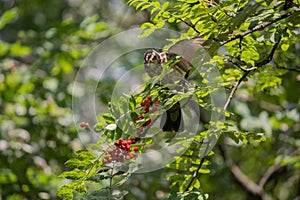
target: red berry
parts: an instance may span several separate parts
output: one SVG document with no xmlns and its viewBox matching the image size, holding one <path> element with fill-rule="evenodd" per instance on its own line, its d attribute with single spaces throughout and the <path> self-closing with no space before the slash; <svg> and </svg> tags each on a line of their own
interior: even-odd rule
<svg viewBox="0 0 300 200">
<path fill-rule="evenodd" d="M 131 159 L 131 157 L 132 156 L 128 155 L 124 158 L 127 160 Z"/>
<path fill-rule="evenodd" d="M 132 136 L 133 137 L 130 137 L 131 144 L 134 144 L 135 140 L 136 139 Z"/>
<path fill-rule="evenodd" d="M 108 160 L 104 159 L 102 161 L 103 164 L 107 164 L 108 162 Z"/>
<path fill-rule="evenodd" d="M 149 112 L 149 107 L 147 107 L 145 108 L 144 109 L 145 112 Z"/>
<path fill-rule="evenodd" d="M 136 153 L 139 149 L 138 147 L 134 147 L 133 149 Z"/>
<path fill-rule="evenodd" d="M 143 107 L 144 105 L 145 107 L 145 102 L 144 101 L 139 104 Z"/>
<path fill-rule="evenodd" d="M 85 122 L 80 122 L 80 127 L 84 128 L 89 129 L 90 127 L 89 123 Z"/>
<path fill-rule="evenodd" d="M 113 149 L 110 149 L 107 151 L 110 155 L 113 151 Z"/>
<path fill-rule="evenodd" d="M 123 156 L 118 158 L 117 157 L 116 161 L 121 162 L 125 161 L 124 160 Z"/>
<path fill-rule="evenodd" d="M 152 98 L 153 97 L 149 96 L 147 98 L 150 102 Z"/>
<path fill-rule="evenodd" d="M 159 101 L 155 101 L 154 103 L 156 106 L 160 105 L 160 102 Z"/>
</svg>

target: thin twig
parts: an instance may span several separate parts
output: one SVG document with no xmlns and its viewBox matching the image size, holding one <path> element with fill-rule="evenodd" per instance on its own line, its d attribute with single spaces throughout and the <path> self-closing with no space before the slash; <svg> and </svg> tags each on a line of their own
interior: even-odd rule
<svg viewBox="0 0 300 200">
<path fill-rule="evenodd" d="M 251 71 L 248 71 L 244 73 L 242 77 L 238 80 L 231 90 L 231 91 L 223 108 L 224 110 L 228 110 L 227 109 L 236 91 L 241 83 L 247 76 L 250 72 Z"/>
<path fill-rule="evenodd" d="M 189 23 L 181 18 L 176 18 L 178 19 L 182 22 L 186 24 L 188 26 L 192 28 L 196 33 L 200 34 L 200 32 L 196 27 L 194 24 Z"/>
<path fill-rule="evenodd" d="M 268 181 L 273 174 L 277 171 L 283 167 L 279 164 L 278 164 L 270 167 L 269 167 L 263 176 L 260 180 L 258 185 L 262 188 L 264 187 L 264 186 Z"/>
<path fill-rule="evenodd" d="M 280 170 L 284 169 L 285 168 L 287 167 L 281 164 L 275 164 L 277 165 L 270 166 L 266 171 L 260 180 L 258 185 L 262 188 L 263 188 L 265 184 L 269 181 L 274 174 Z M 292 157 L 298 156 L 298 152 L 297 150 L 292 152 L 288 155 Z"/>
<path fill-rule="evenodd" d="M 274 20 L 269 22 L 265 22 L 259 25 L 255 26 L 255 27 L 244 32 L 240 34 L 238 34 L 227 40 L 220 43 L 221 47 L 222 46 L 230 42 L 239 38 L 245 37 L 247 35 L 259 30 L 261 30 L 273 24 L 290 16 L 295 12 L 299 12 L 300 10 L 300 9 L 295 9 L 295 11 L 286 13 L 282 15 Z"/>
<path fill-rule="evenodd" d="M 274 45 L 271 50 L 270 53 L 267 58 L 266 58 L 260 62 L 258 63 L 254 66 L 250 68 L 244 68 L 237 63 L 233 61 L 229 58 L 227 59 L 228 61 L 229 62 L 233 64 L 243 71 L 246 72 L 250 72 L 258 69 L 258 68 L 263 66 L 267 64 L 273 59 L 274 55 L 275 52 L 282 38 L 282 36 L 281 34 L 278 40 Z M 285 28 L 284 32 L 286 30 Z M 290 68 L 293 69 L 295 68 Z M 242 60 L 241 62 L 243 62 Z M 287 69 L 286 67 L 285 69 Z M 299 70 L 300 72 L 300 69 Z"/>
<path fill-rule="evenodd" d="M 195 179 L 198 175 L 199 171 L 201 168 L 205 160 L 205 157 L 203 157 L 200 162 L 200 163 L 197 168 L 192 177 L 189 183 L 185 189 L 185 191 L 186 193 L 189 189 L 191 185 Z"/>
<path fill-rule="evenodd" d="M 300 72 L 300 68 L 289 68 L 280 66 L 276 66 L 276 68 L 281 69 L 288 70 L 286 71 L 291 71 Z"/>
</svg>

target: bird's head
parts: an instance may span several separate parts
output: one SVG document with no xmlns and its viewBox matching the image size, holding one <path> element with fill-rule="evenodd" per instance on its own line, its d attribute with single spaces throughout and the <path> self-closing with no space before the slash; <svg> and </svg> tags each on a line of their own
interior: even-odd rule
<svg viewBox="0 0 300 200">
<path fill-rule="evenodd" d="M 145 52 L 144 57 L 145 64 L 149 64 L 151 63 L 156 64 L 160 64 L 161 62 L 160 55 L 157 51 L 153 50 L 149 50 Z"/>
</svg>

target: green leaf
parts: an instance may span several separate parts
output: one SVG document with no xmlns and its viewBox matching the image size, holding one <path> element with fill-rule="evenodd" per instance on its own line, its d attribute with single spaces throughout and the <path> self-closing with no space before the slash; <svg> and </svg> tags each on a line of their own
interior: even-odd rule
<svg viewBox="0 0 300 200">
<path fill-rule="evenodd" d="M 275 37 L 276 33 L 277 32 L 272 32 L 271 36 L 270 37 L 270 41 L 274 43 L 276 43 Z"/>
<path fill-rule="evenodd" d="M 153 33 L 156 29 L 154 26 L 152 28 L 143 30 L 143 34 L 142 32 L 139 36 L 139 38 L 143 38 L 148 36 Z"/>
<path fill-rule="evenodd" d="M 238 28 L 247 20 L 250 15 L 252 15 L 259 6 L 259 4 L 248 5 L 245 9 L 244 8 L 240 15 L 238 15 L 234 18 L 233 19 L 229 24 L 230 25 L 229 29 L 230 27 L 230 32 L 236 29 L 237 28 Z M 245 3 L 244 5 L 246 5 Z"/>
<path fill-rule="evenodd" d="M 85 183 L 83 182 L 79 182 L 81 183 L 77 185 L 76 190 L 77 192 L 82 193 L 86 193 L 87 191 L 86 186 L 85 188 Z"/>
<path fill-rule="evenodd" d="M 199 1 L 200 0 L 185 0 L 182 2 L 191 3 L 195 3 Z"/>
<path fill-rule="evenodd" d="M 83 171 L 76 169 L 75 170 L 63 172 L 64 173 L 60 174 L 60 178 L 61 177 L 73 180 L 78 180 L 84 177 L 86 173 Z"/>
<path fill-rule="evenodd" d="M 92 176 L 86 179 L 86 180 L 95 182 L 99 182 L 103 180 L 110 179 L 111 177 L 111 175 L 106 176 L 104 175 L 98 175 L 96 176 Z"/>
<path fill-rule="evenodd" d="M 147 22 L 143 23 L 140 27 L 142 29 L 150 28 L 154 27 L 154 24 L 149 22 Z"/>
<path fill-rule="evenodd" d="M 22 57 L 29 54 L 31 50 L 30 48 L 26 46 L 22 46 L 20 43 L 21 42 L 17 42 L 13 44 L 12 44 L 10 48 L 10 53 L 13 57 L 14 56 Z"/>
<path fill-rule="evenodd" d="M 261 42 L 265 41 L 264 35 L 259 36 L 261 37 L 256 38 L 256 41 Z"/>
<path fill-rule="evenodd" d="M 104 119 L 107 124 L 114 124 L 115 123 L 115 119 L 114 118 L 111 114 L 112 113 L 104 113 L 102 116 L 103 120 Z"/>
<path fill-rule="evenodd" d="M 66 184 L 64 185 L 57 190 L 56 194 L 58 197 L 62 197 L 63 199 L 64 200 L 73 200 L 74 197 L 73 196 L 74 184 Z"/>
<path fill-rule="evenodd" d="M 92 160 L 96 159 L 96 155 L 87 150 L 80 150 L 76 152 L 77 155 L 79 159 L 84 160 Z"/>
<path fill-rule="evenodd" d="M 169 2 L 168 1 L 166 2 L 162 5 L 162 10 L 166 10 L 169 5 Z"/>
<path fill-rule="evenodd" d="M 74 169 L 74 168 L 83 169 L 88 169 L 91 165 L 93 163 L 88 160 L 81 160 L 74 158 L 73 158 L 69 160 L 64 164 L 68 167 Z"/>
<path fill-rule="evenodd" d="M 194 187 L 192 188 L 195 188 L 199 189 L 200 187 L 200 181 L 197 179 L 195 179 L 192 186 Z"/>
<path fill-rule="evenodd" d="M 123 96 L 121 96 L 118 101 L 118 105 L 119 109 L 121 115 L 127 113 L 128 109 L 128 103 L 127 99 Z"/>
<path fill-rule="evenodd" d="M 151 137 L 144 137 L 140 139 L 142 140 L 141 141 L 144 143 L 142 144 L 149 145 L 154 143 L 154 139 Z"/>
<path fill-rule="evenodd" d="M 104 123 L 98 122 L 94 127 L 94 131 L 96 132 L 100 132 L 104 130 L 105 128 L 103 124 Z"/>
<path fill-rule="evenodd" d="M 204 174 L 209 174 L 210 173 L 210 169 L 205 169 L 201 168 L 199 171 L 199 173 Z"/>
<path fill-rule="evenodd" d="M 140 8 L 140 10 L 144 10 L 152 6 L 149 2 L 148 4 L 146 4 Z"/>
<path fill-rule="evenodd" d="M 289 44 L 283 44 L 282 43 L 281 48 L 283 51 L 287 51 L 289 47 Z"/>
<path fill-rule="evenodd" d="M 147 2 L 142 2 L 138 3 L 135 7 L 136 7 L 136 11 L 137 10 L 142 7 L 146 5 L 146 6 L 149 5 L 151 6 L 152 5 Z"/>
<path fill-rule="evenodd" d="M 10 45 L 4 42 L 0 41 L 0 56 L 6 55 L 9 51 L 10 49 Z"/>
<path fill-rule="evenodd" d="M 18 12 L 16 8 L 15 8 L 8 10 L 3 13 L 0 19 L 0 30 L 4 28 L 5 26 L 6 25 L 12 21 L 18 16 Z"/>
</svg>

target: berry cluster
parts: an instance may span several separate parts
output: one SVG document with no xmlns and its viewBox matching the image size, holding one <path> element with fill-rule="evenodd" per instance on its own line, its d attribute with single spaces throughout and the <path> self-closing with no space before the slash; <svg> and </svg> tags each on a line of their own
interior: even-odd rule
<svg viewBox="0 0 300 200">
<path fill-rule="evenodd" d="M 142 101 L 140 105 L 145 108 L 144 109 L 144 110 L 146 113 L 149 112 L 150 107 L 152 103 L 152 98 L 153 97 L 149 96 L 147 97 Z"/>
<path fill-rule="evenodd" d="M 158 108 L 154 107 L 150 110 L 150 106 L 152 106 L 154 104 L 156 106 L 160 105 L 160 102 L 158 101 L 154 101 L 153 103 L 152 98 L 153 97 L 149 96 L 147 97 L 142 101 L 140 105 L 143 107 L 144 107 L 144 112 L 146 113 L 150 112 L 149 113 L 155 112 L 157 109 Z"/>
<path fill-rule="evenodd" d="M 145 114 L 150 113 L 156 112 L 157 108 L 156 106 L 160 105 L 160 102 L 158 101 L 152 101 L 152 97 L 151 96 L 147 96 L 140 104 L 143 109 L 144 113 L 140 114 L 137 118 L 135 122 L 137 125 L 141 120 L 145 119 Z M 152 122 L 152 120 L 150 119 L 147 120 L 141 125 L 142 126 L 137 128 L 137 134 L 139 135 L 144 127 L 148 127 L 151 126 Z"/>
<path fill-rule="evenodd" d="M 102 161 L 103 164 L 107 164 L 113 162 L 113 161 L 120 162 L 124 162 L 124 160 L 129 160 L 135 157 L 137 155 L 135 154 L 139 149 L 139 148 L 135 146 L 136 147 L 131 148 L 131 144 L 134 144 L 136 139 L 133 137 L 132 137 L 128 140 L 124 140 L 123 138 L 119 138 L 114 144 L 115 144 L 115 148 L 111 149 L 108 150 L 106 155 L 104 155 L 104 159 Z"/>
</svg>

